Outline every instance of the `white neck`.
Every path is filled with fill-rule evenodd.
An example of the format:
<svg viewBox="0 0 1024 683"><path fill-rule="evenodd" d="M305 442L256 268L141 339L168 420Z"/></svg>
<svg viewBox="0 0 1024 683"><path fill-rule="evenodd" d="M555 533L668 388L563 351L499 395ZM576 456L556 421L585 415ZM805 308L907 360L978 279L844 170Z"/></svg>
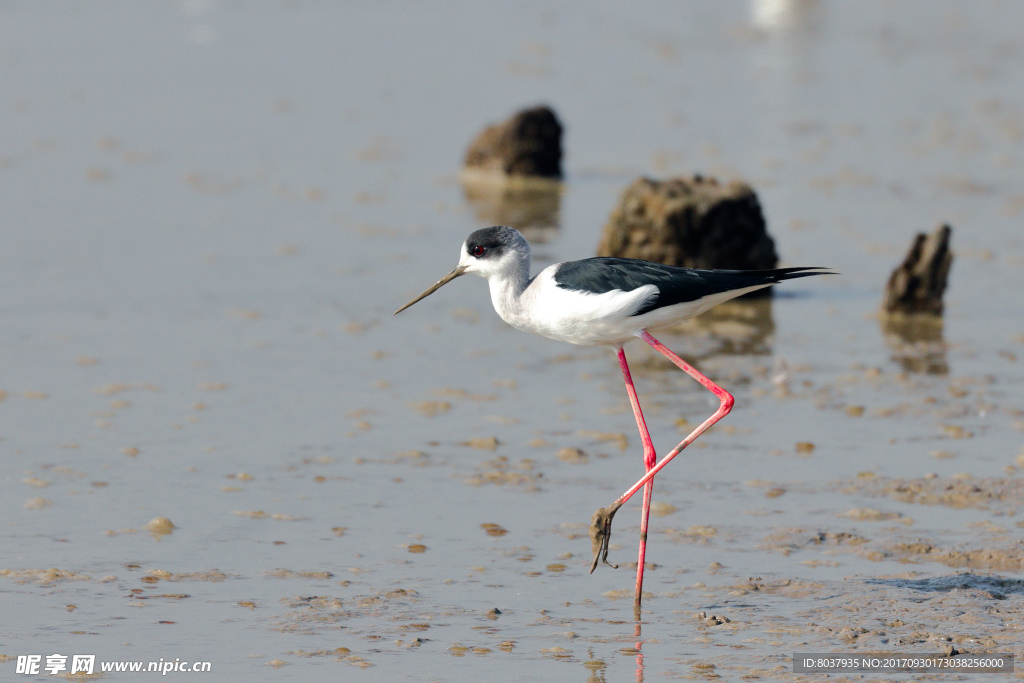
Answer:
<svg viewBox="0 0 1024 683"><path fill-rule="evenodd" d="M529 254L510 260L506 267L488 277L488 281L493 307L503 320L513 326L523 317L523 308L521 298L530 283L530 259Z"/></svg>

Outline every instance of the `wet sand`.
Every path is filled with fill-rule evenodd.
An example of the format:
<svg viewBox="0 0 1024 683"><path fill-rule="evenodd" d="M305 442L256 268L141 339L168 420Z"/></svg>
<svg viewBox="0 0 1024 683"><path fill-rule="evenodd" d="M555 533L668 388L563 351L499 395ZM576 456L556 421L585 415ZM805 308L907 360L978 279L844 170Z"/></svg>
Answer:
<svg viewBox="0 0 1024 683"><path fill-rule="evenodd" d="M0 261L0 453L3 457L0 667L13 673L18 654L96 654L98 660L212 661L212 681L354 676L375 680L821 679L792 673L793 652L1011 653L1023 655L1024 555L1019 517L1024 476L1024 239L1021 235L1024 116L1018 3L906 5L799 2L533 8L484 4L464 8L464 29L438 9L194 3L162 7L6 5L0 169L6 214ZM469 231L511 216L530 222L535 266L591 255L618 193L636 177L699 173L752 183L785 265L830 265L843 276L784 284L775 299L725 307L658 338L736 395L736 409L656 478L642 621L631 615L640 502L632 501L617 513L608 566L590 574L589 516L612 501L642 473L642 451L612 352L565 346L512 331L493 314L483 281L465 277L395 319L390 312L450 269ZM462 187L457 170L465 145L483 124L540 101L551 102L566 125L566 185L556 194ZM915 232L951 222L955 255L943 324L920 331L878 319L884 283ZM716 408L715 399L652 351L626 347L655 444L663 454Z"/></svg>

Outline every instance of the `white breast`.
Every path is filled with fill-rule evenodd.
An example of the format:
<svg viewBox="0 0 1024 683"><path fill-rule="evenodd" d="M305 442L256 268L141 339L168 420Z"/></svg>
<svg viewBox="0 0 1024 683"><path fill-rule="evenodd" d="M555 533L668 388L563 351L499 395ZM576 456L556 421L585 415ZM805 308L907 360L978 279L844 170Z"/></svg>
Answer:
<svg viewBox="0 0 1024 683"><path fill-rule="evenodd" d="M557 286L553 277L556 266L552 266L539 273L513 305L506 305L508 301L504 294L492 286L491 293L495 309L506 322L519 329L563 342L585 345L621 343L633 337L642 327L632 314L658 292L655 286L647 285L628 292L619 290L598 294L565 289Z"/></svg>

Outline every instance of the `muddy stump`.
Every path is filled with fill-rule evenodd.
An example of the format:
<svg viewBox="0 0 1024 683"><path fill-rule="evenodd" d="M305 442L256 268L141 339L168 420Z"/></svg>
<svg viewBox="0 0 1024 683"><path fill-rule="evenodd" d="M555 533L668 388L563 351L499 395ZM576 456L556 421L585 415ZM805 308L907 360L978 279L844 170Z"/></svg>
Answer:
<svg viewBox="0 0 1024 683"><path fill-rule="evenodd" d="M464 166L467 171L476 171L507 176L519 176L558 179L562 177L562 126L553 110L545 105L522 110L503 123L488 126L472 141L465 155Z"/></svg>
<svg viewBox="0 0 1024 683"><path fill-rule="evenodd" d="M717 180L696 175L691 178L681 177L660 181L640 177L624 190L604 229L598 248L598 255L634 258L693 268L747 269L762 270L776 267L778 258L773 239L768 234L758 198L750 185L737 181L722 185Z"/></svg>
<svg viewBox="0 0 1024 683"><path fill-rule="evenodd" d="M929 235L922 233L917 234L905 259L889 278L882 310L888 314L904 315L921 314L940 316L943 312L943 294L946 288L953 255L949 247L952 228L947 224L939 227Z"/></svg>

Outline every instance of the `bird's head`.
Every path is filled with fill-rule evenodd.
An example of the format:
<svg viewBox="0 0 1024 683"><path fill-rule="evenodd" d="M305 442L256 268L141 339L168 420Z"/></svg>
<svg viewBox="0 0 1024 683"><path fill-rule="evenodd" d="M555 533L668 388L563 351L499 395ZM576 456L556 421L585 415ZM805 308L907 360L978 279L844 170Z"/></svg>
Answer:
<svg viewBox="0 0 1024 683"><path fill-rule="evenodd" d="M459 263L454 269L425 291L397 310L395 315L438 290L442 286L464 274L475 274L487 279L509 275L525 265L528 270L530 255L530 245L520 232L508 226L494 226L472 232L462 245Z"/></svg>
<svg viewBox="0 0 1024 683"><path fill-rule="evenodd" d="M458 268L462 268L464 273L475 274L485 278L502 275L518 267L523 260L529 258L530 248L527 241L519 231L507 226L496 226L478 230L471 233L462 246Z"/></svg>

